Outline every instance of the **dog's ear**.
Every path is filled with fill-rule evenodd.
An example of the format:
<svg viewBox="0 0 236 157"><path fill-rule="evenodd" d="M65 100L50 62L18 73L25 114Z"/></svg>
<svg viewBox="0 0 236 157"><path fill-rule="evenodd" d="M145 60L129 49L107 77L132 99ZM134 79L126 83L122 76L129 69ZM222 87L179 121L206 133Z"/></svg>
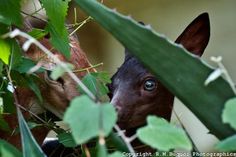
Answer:
<svg viewBox="0 0 236 157"><path fill-rule="evenodd" d="M183 32L176 40L175 42L182 45L189 51L196 55L201 56L203 53L208 43L210 35L210 23L208 13L204 13L200 15L192 22L188 26Z"/></svg>

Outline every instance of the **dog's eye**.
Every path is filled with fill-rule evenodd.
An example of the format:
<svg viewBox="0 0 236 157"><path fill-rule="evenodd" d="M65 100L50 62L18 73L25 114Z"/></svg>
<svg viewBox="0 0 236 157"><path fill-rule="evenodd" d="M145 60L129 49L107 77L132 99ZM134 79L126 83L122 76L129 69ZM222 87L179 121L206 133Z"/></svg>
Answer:
<svg viewBox="0 0 236 157"><path fill-rule="evenodd" d="M156 81L153 79L147 79L146 81L145 79L144 86L144 90L148 91L152 91L156 89L157 85Z"/></svg>

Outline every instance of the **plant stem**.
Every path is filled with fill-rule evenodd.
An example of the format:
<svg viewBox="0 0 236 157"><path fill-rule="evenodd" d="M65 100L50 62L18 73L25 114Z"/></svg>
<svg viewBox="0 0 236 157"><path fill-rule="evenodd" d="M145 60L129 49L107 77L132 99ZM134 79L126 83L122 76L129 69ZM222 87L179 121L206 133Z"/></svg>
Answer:
<svg viewBox="0 0 236 157"><path fill-rule="evenodd" d="M127 146L127 147L129 151L133 156L134 157L136 157L135 152L131 144L130 143L129 139L127 138L123 132L119 127L120 126L116 125L114 127L118 134L123 140Z"/></svg>
<svg viewBox="0 0 236 157"><path fill-rule="evenodd" d="M91 20L92 18L90 15L88 18L81 22L81 24L73 31L68 35L71 36L85 24Z"/></svg>
<svg viewBox="0 0 236 157"><path fill-rule="evenodd" d="M103 64L102 62L94 65L90 65L92 66L86 68L75 70L72 72L76 73L90 70L91 69L104 65Z"/></svg>

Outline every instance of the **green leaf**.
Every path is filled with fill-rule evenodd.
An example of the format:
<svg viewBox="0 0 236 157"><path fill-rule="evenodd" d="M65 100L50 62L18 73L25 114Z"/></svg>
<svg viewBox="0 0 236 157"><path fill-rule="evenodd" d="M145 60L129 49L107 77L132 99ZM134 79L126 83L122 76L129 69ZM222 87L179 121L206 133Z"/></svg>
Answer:
<svg viewBox="0 0 236 157"><path fill-rule="evenodd" d="M38 40L39 39L40 39L47 35L49 33L45 30L36 28L33 28L32 31L28 32L29 35Z"/></svg>
<svg viewBox="0 0 236 157"><path fill-rule="evenodd" d="M135 21L118 13L113 10L109 9L97 1L91 0L76 0L77 4L95 20L100 24L118 40L152 72L160 81L164 85L184 103L206 126L212 134L216 135L220 139L230 136L235 132L232 129L221 121L222 110L226 101L235 96L228 83L221 77L216 80L207 86L203 85L207 78L214 70L207 65L200 59L186 52L186 50L175 44L174 44L148 27L142 26ZM209 113L209 109L211 109L210 115Z"/></svg>
<svg viewBox="0 0 236 157"><path fill-rule="evenodd" d="M97 147L97 152L96 157L107 157L108 154L107 149L105 144L98 144Z"/></svg>
<svg viewBox="0 0 236 157"><path fill-rule="evenodd" d="M215 148L218 150L222 151L223 152L236 151L236 135L232 135L234 136L229 137L224 140L219 142L216 146Z"/></svg>
<svg viewBox="0 0 236 157"><path fill-rule="evenodd" d="M10 128L8 124L5 120L2 115L2 113L0 113L0 130L9 131L10 131Z"/></svg>
<svg viewBox="0 0 236 157"><path fill-rule="evenodd" d="M50 41L53 45L54 46L66 57L69 58L70 56L70 50L69 41L68 37L69 35L66 29L66 28L62 30L59 32L56 30L54 26L49 23L47 29L49 31L50 35Z"/></svg>
<svg viewBox="0 0 236 157"><path fill-rule="evenodd" d="M22 18L20 12L20 8L21 8L20 4L21 0L0 0L0 22L3 23L7 24L8 25L14 24L18 26L20 26L22 23Z"/></svg>
<svg viewBox="0 0 236 157"><path fill-rule="evenodd" d="M111 133L108 138L107 143L108 146L110 146L110 144L116 148L118 150L122 152L129 152L129 150L126 144L125 143L118 134L119 133L112 132Z"/></svg>
<svg viewBox="0 0 236 157"><path fill-rule="evenodd" d="M124 157L124 154L120 153L122 152L115 151L117 152L113 152L113 153L108 155L108 157Z"/></svg>
<svg viewBox="0 0 236 157"><path fill-rule="evenodd" d="M21 61L17 61L20 63L16 64L17 65L19 66L14 66L14 70L15 70L21 73L27 73L30 69L36 65L35 62L30 59L23 57L22 56Z"/></svg>
<svg viewBox="0 0 236 157"><path fill-rule="evenodd" d="M0 22L0 35L2 35L8 32L9 32L9 26L6 25ZM0 16L1 16L1 15L0 14Z"/></svg>
<svg viewBox="0 0 236 157"><path fill-rule="evenodd" d="M11 68L14 69L19 67L25 64L24 59L22 59L22 56L21 49L16 41L17 40L13 40L12 38L11 43Z"/></svg>
<svg viewBox="0 0 236 157"><path fill-rule="evenodd" d="M111 83L111 79L109 73L104 71L100 71L102 72L92 72L91 75L93 76L98 80L105 84Z"/></svg>
<svg viewBox="0 0 236 157"><path fill-rule="evenodd" d="M64 24L65 22L65 18L67 14L69 0L42 0L43 7L45 8L47 15L49 19L49 22L47 26L47 29L50 34L50 40L51 42L55 47L56 48L68 58L70 57L70 51L68 35L67 29L66 29Z"/></svg>
<svg viewBox="0 0 236 157"><path fill-rule="evenodd" d="M33 157L31 156L40 157L46 157L46 156L43 152L38 144L31 133L29 128L20 110L18 108L17 113L18 119L20 131L21 133L21 138L22 144L23 156L26 157Z"/></svg>
<svg viewBox="0 0 236 157"><path fill-rule="evenodd" d="M116 121L117 117L114 107L110 104L109 103L101 104L97 104L90 99L89 100L88 96L82 95L84 96L77 97L72 100L70 104L70 106L65 113L64 117L64 121L69 124L70 127L75 141L77 144L81 144L86 142L91 139L97 136L101 133L101 129L103 129L103 132L106 137L111 131Z"/></svg>
<svg viewBox="0 0 236 157"><path fill-rule="evenodd" d="M58 136L57 136L60 143L61 143L66 147L76 147L77 146L75 142L71 133L67 133L66 132L58 134Z"/></svg>
<svg viewBox="0 0 236 157"><path fill-rule="evenodd" d="M0 39L0 54L1 52L0 58L4 63L8 65L9 63L9 59L11 51L10 50L10 46L9 42L5 41L7 40Z"/></svg>
<svg viewBox="0 0 236 157"><path fill-rule="evenodd" d="M40 102L43 102L43 99L39 88L37 84L35 83L36 79L33 75L29 75L28 77L28 74L25 78L28 86L36 95Z"/></svg>
<svg viewBox="0 0 236 157"><path fill-rule="evenodd" d="M4 98L0 97L0 117L1 119L1 115L3 112L3 99Z"/></svg>
<svg viewBox="0 0 236 157"><path fill-rule="evenodd" d="M5 141L0 139L0 157L22 157L22 153L12 145Z"/></svg>
<svg viewBox="0 0 236 157"><path fill-rule="evenodd" d="M13 94L12 92L8 90L9 84L9 82L5 79L0 79L1 88L0 91L1 91L0 96L2 97L3 101L3 112L6 113L15 113L15 109Z"/></svg>
<svg viewBox="0 0 236 157"><path fill-rule="evenodd" d="M65 18L67 14L68 6L68 4L70 0L49 0L51 1L46 0L42 0L43 7L45 8L46 12L47 15L49 19L51 24L54 26L55 26L56 31L60 32L60 31L64 29Z"/></svg>
<svg viewBox="0 0 236 157"><path fill-rule="evenodd" d="M231 127L235 129L236 131L236 122L235 118L236 114L236 98L231 98L233 99L229 99L225 104L225 107L223 111L222 118L224 123L229 123Z"/></svg>
<svg viewBox="0 0 236 157"><path fill-rule="evenodd" d="M56 80L60 77L66 72L62 66L61 65L57 65L53 70L50 76L53 80ZM74 66L71 64L67 63L66 65L68 69L72 69L70 70L74 69Z"/></svg>
<svg viewBox="0 0 236 157"><path fill-rule="evenodd" d="M102 82L104 78L101 78L102 76L98 74L94 73L88 73L82 80L82 81L91 92L95 95L100 98L101 97L107 94L109 90L108 89L106 85ZM80 88L79 88L82 93L85 94L87 94ZM106 79L105 81L107 81Z"/></svg>
<svg viewBox="0 0 236 157"><path fill-rule="evenodd" d="M42 126L42 124L38 124L34 122L27 122L28 127L30 130L34 128ZM16 127L14 131L15 134L19 133L20 131L19 127Z"/></svg>
<svg viewBox="0 0 236 157"><path fill-rule="evenodd" d="M147 144L156 149L164 151L169 151L170 149L174 149L178 148L187 150L191 150L192 148L191 142L185 132L180 128L178 128L170 124L165 120L161 118L158 118L154 116L148 116L147 120L148 124L148 125L142 128L138 129L137 134L138 138L143 142Z"/></svg>
<svg viewBox="0 0 236 157"><path fill-rule="evenodd" d="M3 67L3 63L0 59L0 76L2 76Z"/></svg>

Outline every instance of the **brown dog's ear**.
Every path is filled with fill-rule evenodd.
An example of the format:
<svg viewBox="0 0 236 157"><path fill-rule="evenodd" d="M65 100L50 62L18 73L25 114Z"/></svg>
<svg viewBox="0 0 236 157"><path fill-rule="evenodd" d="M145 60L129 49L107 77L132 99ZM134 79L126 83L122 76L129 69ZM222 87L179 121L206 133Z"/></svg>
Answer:
<svg viewBox="0 0 236 157"><path fill-rule="evenodd" d="M182 45L189 51L196 55L201 56L203 53L208 43L210 35L210 23L208 13L203 13L197 17L193 22L188 25L188 26L183 32L176 40L175 43L181 44Z"/></svg>

